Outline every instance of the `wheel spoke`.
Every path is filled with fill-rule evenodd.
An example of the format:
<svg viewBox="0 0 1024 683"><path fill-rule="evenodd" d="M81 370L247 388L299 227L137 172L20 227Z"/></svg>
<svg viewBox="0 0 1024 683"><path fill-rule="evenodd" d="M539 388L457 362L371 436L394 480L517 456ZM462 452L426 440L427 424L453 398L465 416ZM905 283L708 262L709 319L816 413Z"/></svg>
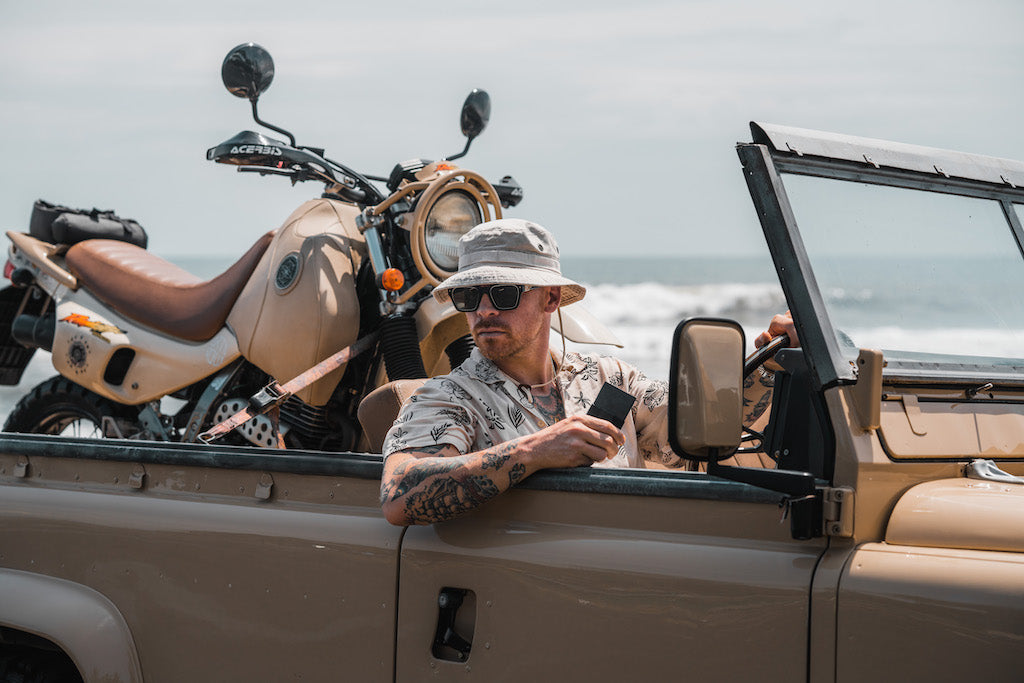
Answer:
<svg viewBox="0 0 1024 683"><path fill-rule="evenodd" d="M103 435L98 425L92 420L84 418L78 418L71 421L63 427L59 434L62 436L67 436L85 438L102 438Z"/></svg>

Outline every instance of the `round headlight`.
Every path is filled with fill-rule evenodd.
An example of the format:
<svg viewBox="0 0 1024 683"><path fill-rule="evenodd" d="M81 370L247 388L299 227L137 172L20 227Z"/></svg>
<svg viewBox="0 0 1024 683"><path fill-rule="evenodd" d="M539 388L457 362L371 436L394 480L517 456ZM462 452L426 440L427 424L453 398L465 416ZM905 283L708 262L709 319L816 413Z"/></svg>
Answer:
<svg viewBox="0 0 1024 683"><path fill-rule="evenodd" d="M458 267L458 240L469 230L482 222L480 206L474 198L464 191L449 191L439 198L430 209L425 222L424 241L429 257L439 269L449 272L455 272Z"/></svg>

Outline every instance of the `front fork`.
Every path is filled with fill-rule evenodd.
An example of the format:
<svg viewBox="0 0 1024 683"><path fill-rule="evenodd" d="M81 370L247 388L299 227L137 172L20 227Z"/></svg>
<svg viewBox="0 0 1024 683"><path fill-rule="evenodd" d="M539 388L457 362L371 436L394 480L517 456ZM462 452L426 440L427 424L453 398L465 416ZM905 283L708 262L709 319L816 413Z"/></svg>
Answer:
<svg viewBox="0 0 1024 683"><path fill-rule="evenodd" d="M416 322L414 317L418 305L410 301L399 304L397 292L386 289L381 283L382 276L390 267L384 251L377 223L371 224L364 232L371 265L374 272L374 282L380 295L380 312L382 318L380 344L387 374L389 380L425 378L427 374L420 349Z"/></svg>

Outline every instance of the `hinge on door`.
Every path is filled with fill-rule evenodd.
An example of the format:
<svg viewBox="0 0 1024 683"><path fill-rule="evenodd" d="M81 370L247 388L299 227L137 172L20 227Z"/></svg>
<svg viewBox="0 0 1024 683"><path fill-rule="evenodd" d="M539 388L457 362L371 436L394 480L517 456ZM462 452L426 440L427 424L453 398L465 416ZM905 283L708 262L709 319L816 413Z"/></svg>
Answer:
<svg viewBox="0 0 1024 683"><path fill-rule="evenodd" d="M826 487L820 490L822 494L822 507L823 521L822 528L826 536L845 537L853 537L854 490L849 487L840 487L834 488Z"/></svg>

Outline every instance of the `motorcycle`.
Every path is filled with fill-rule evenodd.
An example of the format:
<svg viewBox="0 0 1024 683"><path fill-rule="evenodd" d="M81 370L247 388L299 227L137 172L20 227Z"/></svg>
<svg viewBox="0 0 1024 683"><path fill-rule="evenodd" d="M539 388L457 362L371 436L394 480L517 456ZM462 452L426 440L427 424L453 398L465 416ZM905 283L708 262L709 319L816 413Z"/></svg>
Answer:
<svg viewBox="0 0 1024 683"><path fill-rule="evenodd" d="M429 296L433 287L457 270L457 241L466 231L522 201L523 190L510 175L495 183L452 162L464 156L490 120L490 98L484 90L473 90L462 107L460 123L466 142L463 151L439 161L416 159L398 163L387 177L359 173L327 157L323 148L299 145L291 132L259 119L257 103L274 78L274 61L265 49L250 42L230 50L221 67L222 79L229 93L250 100L254 122L287 138L282 140L246 130L207 151L207 159L250 172L324 184L323 194L300 205L280 228L264 235L228 270L206 282L149 252L136 224L108 212L76 212L38 202L29 233L7 232L11 245L5 275L12 283L0 295L0 384L16 385L36 348L48 350L58 374L35 387L20 400L5 422L4 431L189 442L248 407L254 415L224 440L261 446L343 451L366 448L356 409L368 393L389 381L442 374L466 359L474 346L464 316ZM573 341L614 344L614 336L577 304L555 326ZM301 388L274 397L272 411L256 410L255 398L331 358L340 359Z"/></svg>

